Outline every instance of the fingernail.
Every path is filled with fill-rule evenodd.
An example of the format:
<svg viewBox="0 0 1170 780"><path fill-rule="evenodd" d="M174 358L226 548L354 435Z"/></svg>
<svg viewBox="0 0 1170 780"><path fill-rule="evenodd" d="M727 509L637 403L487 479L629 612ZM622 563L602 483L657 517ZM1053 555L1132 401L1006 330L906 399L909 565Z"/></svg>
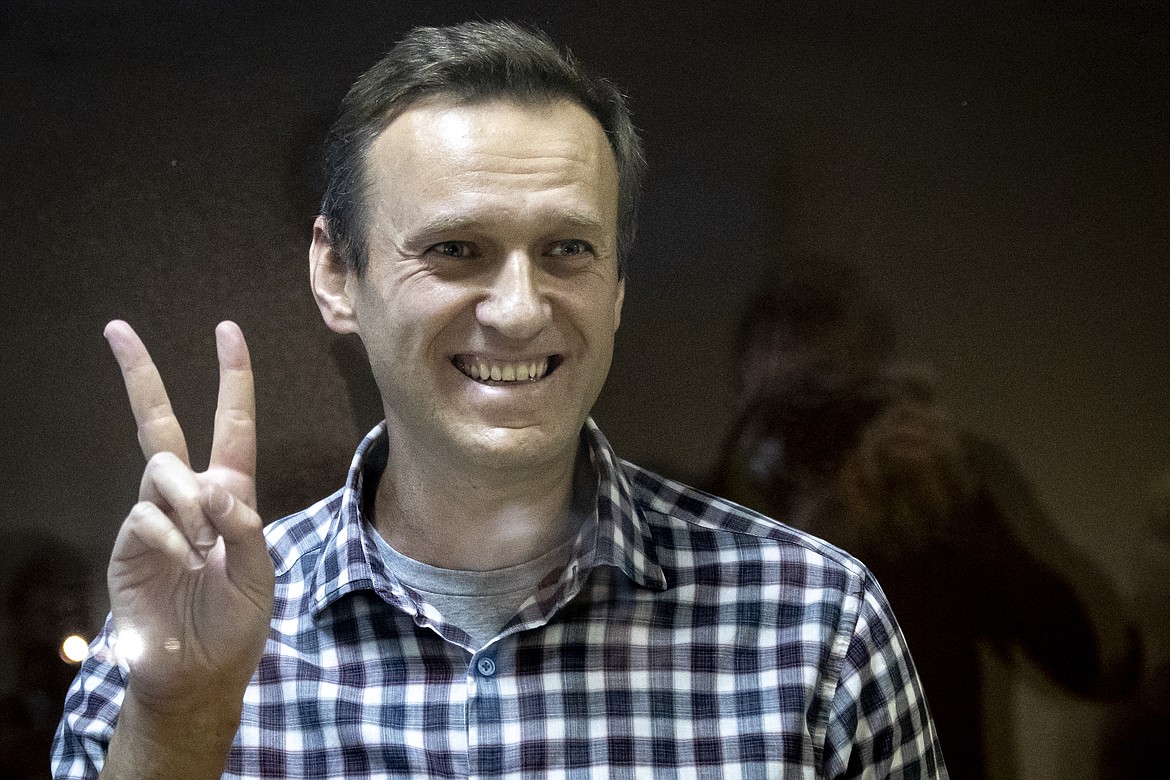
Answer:
<svg viewBox="0 0 1170 780"><path fill-rule="evenodd" d="M123 340L115 324L118 321L110 321L103 330L103 336L110 345L120 344Z"/></svg>
<svg viewBox="0 0 1170 780"><path fill-rule="evenodd" d="M198 531L195 542L196 547L204 554L214 546L217 540L218 535L213 528L205 527Z"/></svg>
<svg viewBox="0 0 1170 780"><path fill-rule="evenodd" d="M209 512L217 517L224 517L228 515L232 508L234 503L234 499L230 492L216 485L211 485L207 487L205 503L206 508Z"/></svg>

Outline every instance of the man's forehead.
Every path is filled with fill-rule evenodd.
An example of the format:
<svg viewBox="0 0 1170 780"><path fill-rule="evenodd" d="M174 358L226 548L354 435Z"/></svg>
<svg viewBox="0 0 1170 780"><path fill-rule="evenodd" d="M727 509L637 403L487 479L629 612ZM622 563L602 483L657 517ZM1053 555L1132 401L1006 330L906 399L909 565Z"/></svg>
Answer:
<svg viewBox="0 0 1170 780"><path fill-rule="evenodd" d="M507 95L469 100L450 95L438 94L418 99L396 114L374 139L371 149L386 150L402 143L421 145L443 154L457 154L496 142L506 143L515 148L532 147L572 139L578 153L586 149L615 161L615 156L600 122L577 101L566 98L544 98L522 99Z"/></svg>
<svg viewBox="0 0 1170 780"><path fill-rule="evenodd" d="M435 235L486 230L528 223L579 229L601 248L616 240L618 185L616 159L599 123L573 100L530 103L503 99L470 103L450 98L431 98L404 111L372 144L366 162L369 209L379 217L373 229L399 232L402 240L422 241Z"/></svg>

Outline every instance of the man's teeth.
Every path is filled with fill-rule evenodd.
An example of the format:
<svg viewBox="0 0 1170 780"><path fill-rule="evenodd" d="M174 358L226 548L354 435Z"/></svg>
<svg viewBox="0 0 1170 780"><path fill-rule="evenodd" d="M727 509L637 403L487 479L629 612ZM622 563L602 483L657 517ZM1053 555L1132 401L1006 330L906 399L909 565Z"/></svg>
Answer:
<svg viewBox="0 0 1170 780"><path fill-rule="evenodd" d="M499 363L490 363L474 360L460 360L460 366L467 375L474 379L510 382L540 379L548 372L548 359L533 362Z"/></svg>

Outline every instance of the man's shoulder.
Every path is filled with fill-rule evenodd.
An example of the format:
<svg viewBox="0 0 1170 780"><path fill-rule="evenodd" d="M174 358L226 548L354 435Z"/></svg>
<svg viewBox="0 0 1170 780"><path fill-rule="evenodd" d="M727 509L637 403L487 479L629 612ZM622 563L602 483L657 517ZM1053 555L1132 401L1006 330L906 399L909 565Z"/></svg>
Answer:
<svg viewBox="0 0 1170 780"><path fill-rule="evenodd" d="M865 566L853 556L830 543L742 505L668 478L623 460L622 468L633 489L633 498L661 550L677 550L697 561L774 561L798 564L810 579L836 578L846 590L858 591L870 576Z"/></svg>

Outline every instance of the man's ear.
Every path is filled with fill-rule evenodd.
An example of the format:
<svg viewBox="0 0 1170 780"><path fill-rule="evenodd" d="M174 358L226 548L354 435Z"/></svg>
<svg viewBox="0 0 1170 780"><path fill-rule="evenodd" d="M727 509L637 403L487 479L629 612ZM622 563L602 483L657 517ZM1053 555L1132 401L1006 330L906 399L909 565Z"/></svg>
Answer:
<svg viewBox="0 0 1170 780"><path fill-rule="evenodd" d="M314 222L312 241L309 254L310 285L315 299L325 323L331 330L342 334L359 332L356 314L347 283L351 274L349 267L339 255L331 240L326 219L319 215Z"/></svg>

